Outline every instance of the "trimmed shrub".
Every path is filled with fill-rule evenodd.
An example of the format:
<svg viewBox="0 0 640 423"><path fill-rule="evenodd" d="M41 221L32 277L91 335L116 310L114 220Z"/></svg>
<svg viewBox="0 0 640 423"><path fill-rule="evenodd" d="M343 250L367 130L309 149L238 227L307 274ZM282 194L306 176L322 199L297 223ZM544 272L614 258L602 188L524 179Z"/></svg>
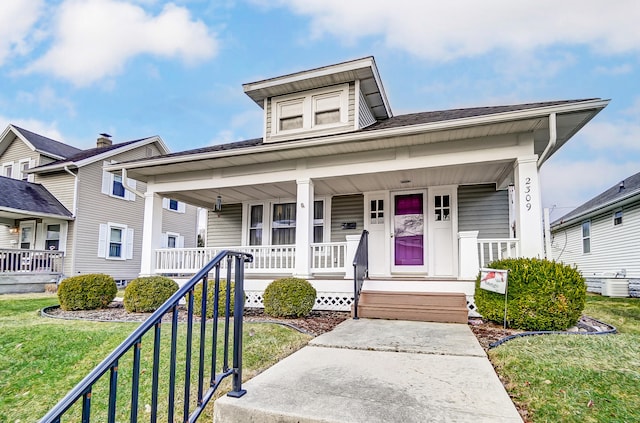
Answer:
<svg viewBox="0 0 640 423"><path fill-rule="evenodd" d="M264 308L265 313L274 317L301 317L309 315L315 303L317 293L314 287L306 280L297 278L283 278L271 282L266 288L263 296Z"/></svg>
<svg viewBox="0 0 640 423"><path fill-rule="evenodd" d="M167 277L161 276L151 276L147 277L140 277L132 280L125 288L123 304L126 310L131 313L136 312L153 312L177 291L179 287L175 281Z"/></svg>
<svg viewBox="0 0 640 423"><path fill-rule="evenodd" d="M218 310L218 317L224 317L226 313L225 303L226 304L227 281L224 279L220 279L219 287ZM211 280L207 282L207 304L206 317L211 318L213 317L215 281ZM201 304L203 292L202 283L198 283L194 289L194 314L201 317ZM234 312L235 283L231 280L230 287L230 316L232 316Z"/></svg>
<svg viewBox="0 0 640 423"><path fill-rule="evenodd" d="M104 308L112 302L115 297L117 292L117 288L115 280L111 276L104 274L85 274L67 278L62 281L58 288L58 297L62 310L90 310L100 308Z"/></svg>
<svg viewBox="0 0 640 423"><path fill-rule="evenodd" d="M586 287L584 279L576 268L553 261L531 258L495 260L486 267L496 269L508 269L507 327L527 330L564 330L573 325L578 321L585 306L586 296ZM480 275L476 279L475 302L479 313L486 319L501 324L503 324L505 300L504 295L480 289Z"/></svg>

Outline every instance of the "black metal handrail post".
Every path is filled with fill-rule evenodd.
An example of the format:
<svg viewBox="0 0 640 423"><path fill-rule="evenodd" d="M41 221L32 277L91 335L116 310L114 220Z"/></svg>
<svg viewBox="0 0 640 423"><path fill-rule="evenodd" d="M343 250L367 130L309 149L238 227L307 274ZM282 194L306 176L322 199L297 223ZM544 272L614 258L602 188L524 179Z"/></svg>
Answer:
<svg viewBox="0 0 640 423"><path fill-rule="evenodd" d="M131 388L130 417L131 421L137 421L140 378L142 374L140 362L140 351L144 334L154 331L154 345L152 369L152 399L151 422L156 421L158 376L161 325L162 317L172 312L172 319L169 372L168 401L167 405L168 421L174 421L174 405L176 377L176 347L178 340L178 307L182 299L187 295L187 323L185 365L184 414L182 421L195 422L206 406L223 379L233 375L233 390L229 395L239 397L245 393L241 386L242 364L242 320L244 308L244 262L252 262L253 256L243 252L222 251L163 304L144 322L136 329L41 419L39 423L59 423L62 417L78 400L82 399L82 423L91 421L93 386L108 372L110 373L108 407L108 422L115 422L118 370L119 360L128 352L133 352L132 384ZM213 322L212 351L212 375L207 392L203 393L204 343L202 337L205 331L207 293L206 288L209 273L214 270L216 291L220 286L220 266L227 263L227 276L225 334L229 332L229 307L231 292L230 285L233 265L235 277L233 347L232 369L227 368L229 343L228 335L224 338L225 363L221 373L215 374L215 352L217 344L217 320ZM200 321L201 325L198 360L199 371L196 407L190 413L190 385L192 334L195 285L202 282L204 286L201 306L202 316ZM218 304L219 292L214 295L215 301L213 305L214 317L218 317Z"/></svg>
<svg viewBox="0 0 640 423"><path fill-rule="evenodd" d="M353 263L354 271L354 319L358 320L358 306L359 298L365 278L369 277L368 276L368 231L364 230L362 234L355 254Z"/></svg>

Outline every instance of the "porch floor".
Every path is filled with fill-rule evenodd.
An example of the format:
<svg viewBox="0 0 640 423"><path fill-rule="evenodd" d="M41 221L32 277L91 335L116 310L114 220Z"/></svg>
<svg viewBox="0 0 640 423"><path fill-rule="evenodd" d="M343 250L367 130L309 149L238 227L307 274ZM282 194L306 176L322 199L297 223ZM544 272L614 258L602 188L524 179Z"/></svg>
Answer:
<svg viewBox="0 0 640 423"><path fill-rule="evenodd" d="M467 325L390 320L359 319L345 321L332 331L316 338L308 345L242 385L248 392L241 398L222 397L216 401L214 409L214 423L251 422L350 423L361 422L424 422L428 421L513 423L522 421L516 409L494 371L486 355Z"/></svg>

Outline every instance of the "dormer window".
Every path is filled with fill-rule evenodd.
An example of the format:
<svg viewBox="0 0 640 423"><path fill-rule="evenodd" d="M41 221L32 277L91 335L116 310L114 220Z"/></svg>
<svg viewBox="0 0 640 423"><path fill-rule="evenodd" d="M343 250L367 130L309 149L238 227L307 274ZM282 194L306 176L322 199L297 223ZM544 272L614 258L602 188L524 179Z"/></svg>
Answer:
<svg viewBox="0 0 640 423"><path fill-rule="evenodd" d="M272 98L272 115L271 136L295 134L305 131L319 131L344 125L348 125L348 100L349 84L344 84L328 88Z"/></svg>

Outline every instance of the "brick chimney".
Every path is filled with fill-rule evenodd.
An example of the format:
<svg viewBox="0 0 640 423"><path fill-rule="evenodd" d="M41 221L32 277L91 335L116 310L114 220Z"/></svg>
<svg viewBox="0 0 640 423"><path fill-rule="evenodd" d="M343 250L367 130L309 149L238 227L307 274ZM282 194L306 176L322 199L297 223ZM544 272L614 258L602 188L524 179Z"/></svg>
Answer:
<svg viewBox="0 0 640 423"><path fill-rule="evenodd" d="M97 145L96 143L97 148L101 148L108 147L112 145L111 135L110 135L106 133L101 133L99 137L97 139Z"/></svg>

